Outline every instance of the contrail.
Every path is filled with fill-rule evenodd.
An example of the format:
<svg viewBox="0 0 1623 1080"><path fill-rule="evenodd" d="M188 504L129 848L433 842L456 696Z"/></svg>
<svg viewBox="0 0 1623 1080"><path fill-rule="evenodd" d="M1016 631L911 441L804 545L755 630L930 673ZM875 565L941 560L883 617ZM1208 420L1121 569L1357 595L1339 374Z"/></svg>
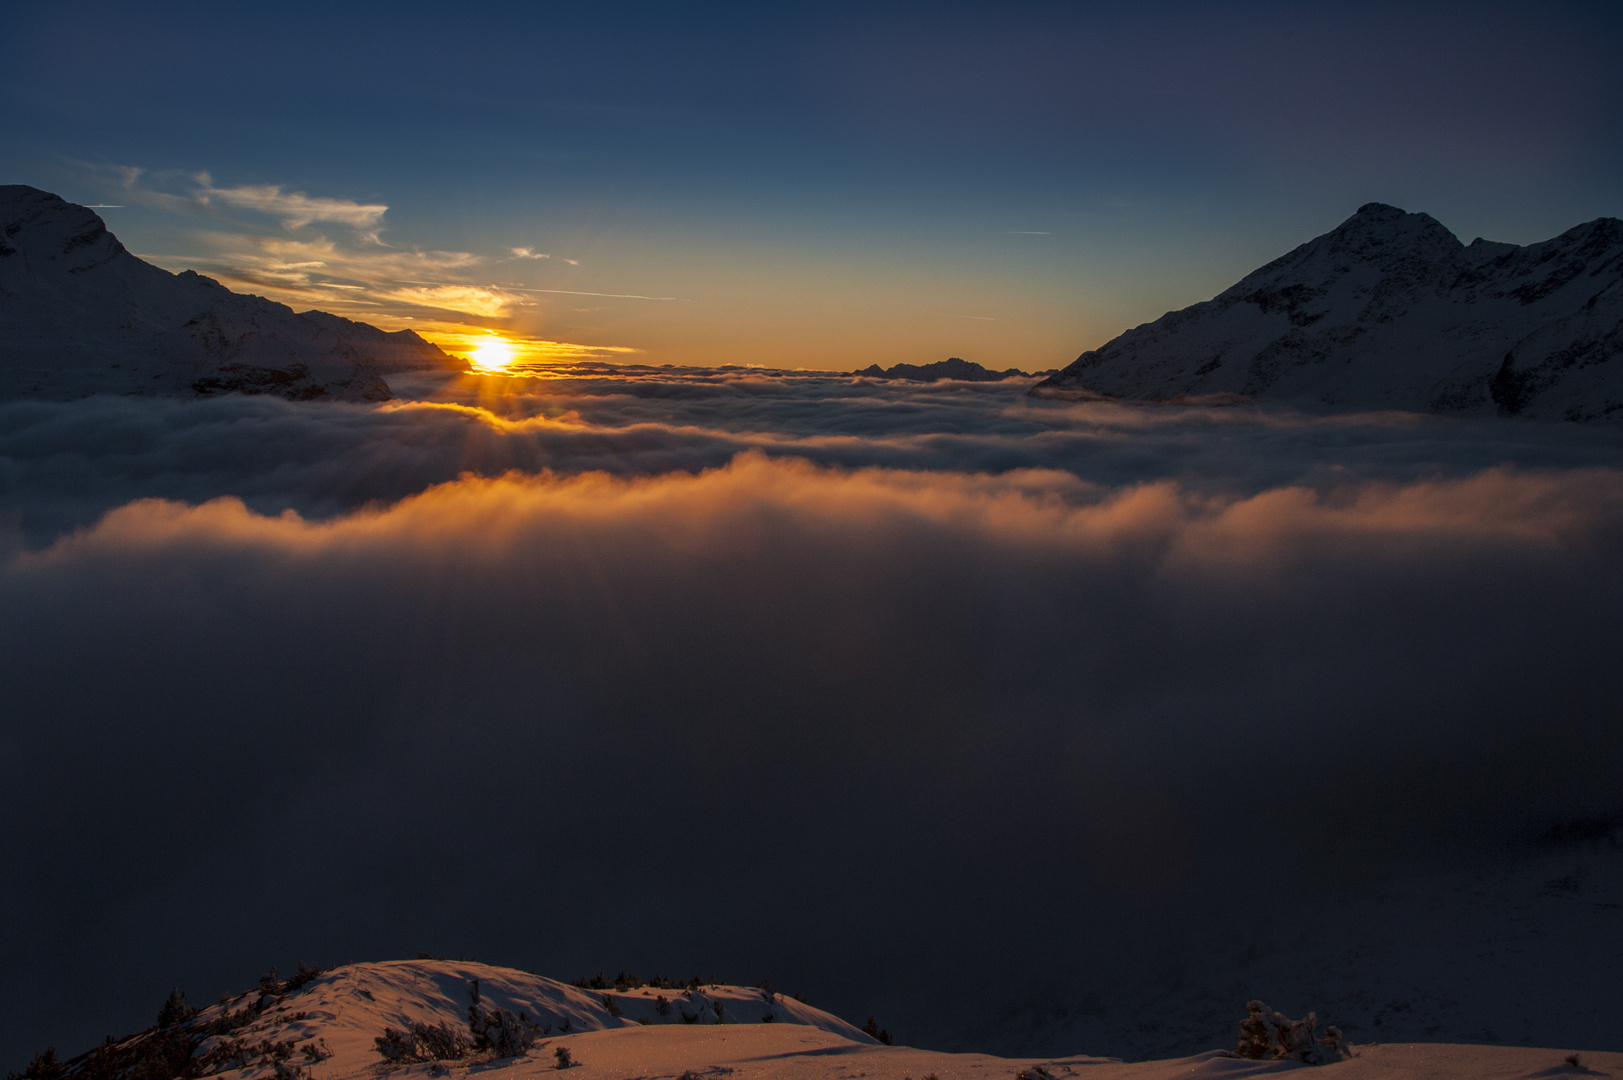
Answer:
<svg viewBox="0 0 1623 1080"><path fill-rule="evenodd" d="M680 301L684 298L651 296L639 294L614 294L610 293L555 289L527 288L490 284L480 286L467 283L454 283L407 280L403 283L436 286L483 288L509 292L544 293L616 298L626 298L659 301Z"/></svg>

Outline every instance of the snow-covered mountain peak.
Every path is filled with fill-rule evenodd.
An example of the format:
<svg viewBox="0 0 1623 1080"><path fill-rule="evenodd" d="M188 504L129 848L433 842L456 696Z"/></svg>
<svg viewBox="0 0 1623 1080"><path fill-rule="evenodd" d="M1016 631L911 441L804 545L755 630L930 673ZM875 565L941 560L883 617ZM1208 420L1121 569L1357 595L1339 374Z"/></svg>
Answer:
<svg viewBox="0 0 1623 1080"><path fill-rule="evenodd" d="M1623 264L1623 223L1612 217L1593 220L1542 243L1524 247L1478 239L1467 247L1435 218L1372 202L1334 229L1263 266L1214 298L1128 331L1034 388L1039 396L1102 396L1154 402L1273 399L1305 407L1479 413L1576 420L1623 420Z"/></svg>
<svg viewBox="0 0 1623 1080"><path fill-rule="evenodd" d="M411 331L390 332L321 312L300 313L265 298L235 293L211 278L188 270L175 275L131 255L92 210L23 184L0 187L0 398L23 396L70 398L97 393L191 395L226 392L273 393L298 399L382 400L390 394L381 376L391 371L458 366L455 360Z"/></svg>
<svg viewBox="0 0 1623 1080"><path fill-rule="evenodd" d="M5 223L0 232L0 258L19 254L15 238L23 235L33 257L58 264L63 272L80 273L106 265L125 253L124 247L107 229L103 220L89 208L68 202L55 195L23 185L0 185L0 220Z"/></svg>

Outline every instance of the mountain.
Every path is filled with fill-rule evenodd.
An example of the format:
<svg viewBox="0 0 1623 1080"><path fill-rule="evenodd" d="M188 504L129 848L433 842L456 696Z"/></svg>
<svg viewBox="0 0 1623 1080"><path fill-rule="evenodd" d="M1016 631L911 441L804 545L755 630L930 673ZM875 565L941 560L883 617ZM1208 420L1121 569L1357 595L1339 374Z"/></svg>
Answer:
<svg viewBox="0 0 1623 1080"><path fill-rule="evenodd" d="M1211 300L1166 315L1094 349L1031 390L1037 396L1117 398L1149 402L1217 402L1267 398L1313 409L1352 410L1388 409L1585 421L1623 421L1623 221L1604 217L1576 227L1553 239L1524 247L1478 239L1466 246L1432 217L1371 202L1334 230L1269 263Z"/></svg>
<svg viewBox="0 0 1623 1080"><path fill-rule="evenodd" d="M954 357L943 361L924 365L898 364L886 369L874 364L867 368L852 372L852 376L890 380L928 381L951 380L982 382L987 381L998 381L1009 378L1029 377L1028 373L1012 368L999 372L988 369L977 363Z"/></svg>
<svg viewBox="0 0 1623 1080"><path fill-rule="evenodd" d="M460 366L455 359L410 331L389 332L319 311L298 312L267 299L232 292L214 280L190 271L172 274L130 254L93 211L29 186L0 186L0 399L26 396L65 399L96 393L194 395L228 392L271 393L294 399L386 400L391 392L381 376L392 371Z"/></svg>
<svg viewBox="0 0 1623 1080"><path fill-rule="evenodd" d="M987 1080L1180 1080L1193 1076L1242 1078L1344 1056L1312 1019L1293 1022L1257 1001L1234 1010L1244 1056L1218 1047L1190 1057L1128 1065L1118 1059L1078 1055L1033 1060L946 1053L885 1044L838 1018L768 989L703 984L619 985L591 991L510 969L467 962L423 960L348 965L326 972L305 968L286 981L267 974L255 989L194 1010L177 989L164 1004L154 1027L62 1061L53 1049L39 1054L20 1076L25 1080L353 1080L498 1077L504 1080L535 1080L578 1068L581 1080L844 1080L861 1077ZM1413 1075L1448 1080L1484 1077L1617 1076L1623 1054L1512 1047L1398 1042L1355 1047L1335 1067L1342 1080L1386 1080Z"/></svg>

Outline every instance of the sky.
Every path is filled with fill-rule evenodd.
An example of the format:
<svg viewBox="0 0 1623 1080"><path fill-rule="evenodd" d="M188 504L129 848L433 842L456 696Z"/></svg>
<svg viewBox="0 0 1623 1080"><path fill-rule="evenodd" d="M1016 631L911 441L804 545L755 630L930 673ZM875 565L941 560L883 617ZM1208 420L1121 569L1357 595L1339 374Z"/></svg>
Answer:
<svg viewBox="0 0 1623 1080"><path fill-rule="evenodd" d="M241 289L425 334L464 352L492 330L516 340L524 357L850 369L961 356L996 368L1053 369L1129 327L1204 298L1375 200L1431 213L1461 236L1529 243L1623 208L1621 19L1608 4L1461 4L537 5L243 6L93 3L7 6L0 20L9 60L0 76L3 177L95 205L131 250L170 269L197 268Z"/></svg>
<svg viewBox="0 0 1623 1080"><path fill-rule="evenodd" d="M0 1068L146 1027L173 985L200 1002L249 986L266 968L434 953L571 978L601 970L772 984L929 1048L1148 1055L1225 1045L1248 997L1346 1026L1350 1039L1459 1037L1618 1050L1620 924L1604 921L1623 848L1580 842L1586 827L1623 828L1623 674L1623 428L1478 417L1070 402L1027 397L1032 382L898 384L829 373L957 356L995 367L1054 368L1132 325L1205 298L1376 200L1431 213L1459 235L1529 243L1623 208L1623 22L1610 5L422 5L8 5L0 9L0 176L95 206L128 249L163 266L467 347L498 333L553 367L531 378L390 372L388 402L118 396L0 400ZM1529 930L1563 942L1560 964L1464 917L1483 873L1584 913ZM1353 956L1387 958L1366 984L1327 983Z"/></svg>

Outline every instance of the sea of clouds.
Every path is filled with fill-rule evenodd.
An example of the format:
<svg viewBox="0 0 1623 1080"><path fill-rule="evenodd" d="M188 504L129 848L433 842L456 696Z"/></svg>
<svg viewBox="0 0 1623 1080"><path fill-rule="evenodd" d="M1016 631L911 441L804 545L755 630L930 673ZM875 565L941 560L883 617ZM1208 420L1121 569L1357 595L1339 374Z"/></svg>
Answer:
<svg viewBox="0 0 1623 1080"><path fill-rule="evenodd" d="M442 953L569 977L603 969L772 983L859 1021L872 1011L903 1039L936 1046L992 1045L976 1017L1023 1003L1021 985L1104 996L1190 944L1255 934L1273 918L1427 868L1514 864L1552 824L1619 813L1623 684L1623 432L1611 428L1381 415L1314 417L1278 410L1144 408L1031 400L1023 383L902 385L812 374L583 367L554 378L401 381L402 400L376 407L245 398L0 403L0 866L0 1050L19 1066L47 1042L69 1053L148 1023L172 982L201 999L246 986L266 966Z"/></svg>

